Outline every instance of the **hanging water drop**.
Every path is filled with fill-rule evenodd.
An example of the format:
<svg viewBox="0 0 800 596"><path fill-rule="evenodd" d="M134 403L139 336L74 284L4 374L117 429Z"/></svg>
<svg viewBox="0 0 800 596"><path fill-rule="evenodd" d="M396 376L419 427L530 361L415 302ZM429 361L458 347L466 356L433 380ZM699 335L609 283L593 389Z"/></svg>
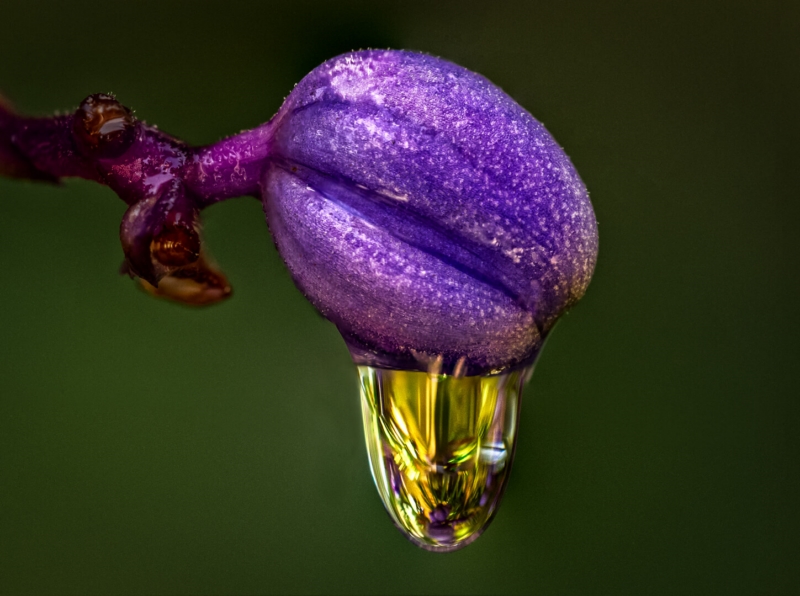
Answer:
<svg viewBox="0 0 800 596"><path fill-rule="evenodd" d="M359 366L364 427L368 453L374 480L385 507L394 522L409 540L423 549L440 552L457 550L471 543L484 531L497 511L509 474L514 452L522 388L532 371L531 367L489 376L460 377L416 371L401 371Z"/></svg>

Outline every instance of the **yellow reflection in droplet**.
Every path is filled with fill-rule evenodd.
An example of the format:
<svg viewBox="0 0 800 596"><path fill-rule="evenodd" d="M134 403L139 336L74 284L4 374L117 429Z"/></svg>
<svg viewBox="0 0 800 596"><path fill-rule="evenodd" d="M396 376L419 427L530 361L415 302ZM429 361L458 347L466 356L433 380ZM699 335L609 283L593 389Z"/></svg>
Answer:
<svg viewBox="0 0 800 596"><path fill-rule="evenodd" d="M530 367L490 376L459 377L415 371L399 371L360 366L359 371L366 442L374 480L385 506L397 526L418 546L432 551L452 551L467 545L480 535L491 520L499 504L508 475L513 455L522 387L529 375Z"/></svg>

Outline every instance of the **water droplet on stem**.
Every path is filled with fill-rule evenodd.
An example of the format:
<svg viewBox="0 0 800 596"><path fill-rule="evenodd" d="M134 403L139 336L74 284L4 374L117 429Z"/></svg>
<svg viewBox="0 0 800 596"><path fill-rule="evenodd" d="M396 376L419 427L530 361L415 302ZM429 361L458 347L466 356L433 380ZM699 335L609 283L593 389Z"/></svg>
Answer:
<svg viewBox="0 0 800 596"><path fill-rule="evenodd" d="M151 256L164 266L171 267L182 267L194 262L199 258L201 249L200 237L196 230L188 226L169 225L165 227L151 242L150 250Z"/></svg>
<svg viewBox="0 0 800 596"><path fill-rule="evenodd" d="M374 480L385 507L396 525L413 543L426 550L445 552L460 549L474 541L487 527L497 510L508 478L513 457L522 389L531 368L520 369L489 376L460 377L415 371L401 371L359 366L363 418L367 448Z"/></svg>
<svg viewBox="0 0 800 596"><path fill-rule="evenodd" d="M80 105L73 118L72 130L77 145L84 154L99 158L114 158L123 155L134 142L136 134L136 121L129 109L121 104L112 96L105 94L95 94L87 97Z"/></svg>

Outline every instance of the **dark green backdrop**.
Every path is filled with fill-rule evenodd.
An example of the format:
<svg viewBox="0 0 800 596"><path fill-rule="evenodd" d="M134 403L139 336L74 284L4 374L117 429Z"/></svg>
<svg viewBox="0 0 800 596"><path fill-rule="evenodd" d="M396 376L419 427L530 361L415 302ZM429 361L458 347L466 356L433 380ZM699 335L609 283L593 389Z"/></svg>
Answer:
<svg viewBox="0 0 800 596"><path fill-rule="evenodd" d="M363 444L355 375L340 337L295 290L268 236L258 202L242 198L206 211L208 245L234 283L235 297L225 305L198 312L148 298L117 272L121 257L117 228L125 207L108 189L72 179L61 188L2 180L0 190L0 593L147 593L430 593L797 594L800 590L798 323L798 118L800 63L800 19L791 2L495 3L312 4L3 2L0 11L0 87L21 109L37 115L73 108L89 92L113 91L142 118L194 143L207 143L270 118L296 81L323 59L356 47L404 47L441 55L492 78L546 125L570 154L590 189L601 230L601 253L594 281L582 303L562 321L547 346L525 398L515 470L496 522L476 544L456 554L435 555L414 548L392 527L373 488Z"/></svg>

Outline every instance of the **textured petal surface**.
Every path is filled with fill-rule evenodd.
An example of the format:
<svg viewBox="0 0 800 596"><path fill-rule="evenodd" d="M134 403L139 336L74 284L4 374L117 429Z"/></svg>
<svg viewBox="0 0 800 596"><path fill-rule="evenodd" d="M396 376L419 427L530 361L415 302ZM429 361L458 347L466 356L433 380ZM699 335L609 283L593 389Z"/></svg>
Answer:
<svg viewBox="0 0 800 596"><path fill-rule="evenodd" d="M469 373L501 369L532 359L557 317L583 294L593 271L597 249L597 225L586 190L569 159L540 123L488 80L461 67L427 55L396 51L363 51L341 56L319 66L296 87L274 121L273 162L264 182L265 204L275 240L297 283L324 315L336 323L353 349L356 360L406 367L412 359L424 364L430 355L443 355L446 370L465 360Z"/></svg>

